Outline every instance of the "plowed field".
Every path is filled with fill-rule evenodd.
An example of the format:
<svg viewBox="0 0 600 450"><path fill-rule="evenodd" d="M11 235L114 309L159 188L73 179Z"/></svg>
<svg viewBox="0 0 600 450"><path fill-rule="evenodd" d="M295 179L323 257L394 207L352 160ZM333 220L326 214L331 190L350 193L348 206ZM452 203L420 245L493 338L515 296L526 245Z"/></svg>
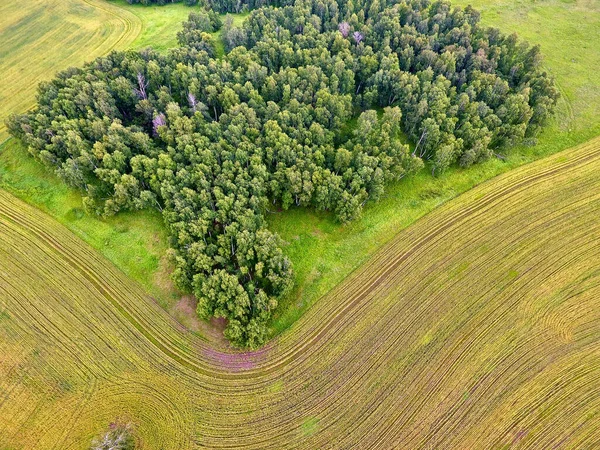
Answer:
<svg viewBox="0 0 600 450"><path fill-rule="evenodd" d="M312 308L289 330L259 352L238 354L212 347L179 326L136 285L63 226L5 192L0 193L0 449L82 449L116 418L133 422L141 449L218 448L222 449L345 448L533 448L597 448L600 437L600 138L581 146L515 170L494 179L445 204L406 229Z"/></svg>

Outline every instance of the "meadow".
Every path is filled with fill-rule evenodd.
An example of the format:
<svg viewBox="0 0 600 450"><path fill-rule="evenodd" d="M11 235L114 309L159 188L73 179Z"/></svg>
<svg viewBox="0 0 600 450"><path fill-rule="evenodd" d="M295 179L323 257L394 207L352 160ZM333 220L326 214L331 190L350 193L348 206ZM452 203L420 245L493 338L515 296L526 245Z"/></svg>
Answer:
<svg viewBox="0 0 600 450"><path fill-rule="evenodd" d="M600 437L600 269L600 225L597 220L600 209L600 137L585 144L499 176L450 201L395 236L355 272L307 311L292 327L261 350L251 353L232 353L215 342L204 342L173 321L139 286L56 220L0 190L0 373L0 449L81 449L116 420L131 422L140 449L225 448L375 448L592 448Z"/></svg>
<svg viewBox="0 0 600 450"><path fill-rule="evenodd" d="M142 25L140 31L128 48L139 50L148 47L152 47L158 50L164 50L177 46L176 34L181 28L181 23L186 20L190 12L199 9L186 6L184 3L176 3L163 6L135 4L130 5L124 0L105 0L110 4L136 16Z"/></svg>
<svg viewBox="0 0 600 450"><path fill-rule="evenodd" d="M538 139L536 146L522 146L508 150L504 159L494 159L466 170L454 168L433 180L426 172L388 187L383 199L366 207L362 218L343 227L331 215L298 209L269 214L269 227L280 234L287 243L285 251L293 262L296 274L294 290L283 301L272 325L275 336L287 329L306 312L308 308L364 262L397 233L448 200L486 180L519 166L570 147L600 134L600 101L596 102L600 86L600 76L595 69L600 63L600 55L593 44L600 39L600 10L594 2L583 1L569 2L548 1L532 3L495 0L473 4L481 9L483 22L507 32L514 31L531 42L540 44L547 68L555 77L562 94L556 118ZM55 177L49 174L16 142L10 141L0 149L0 186L51 214L107 257L127 274L142 284L164 307L173 312L180 297L173 289L168 279L169 268L162 257L166 246L164 229L157 214L146 213L141 216L121 214L107 221L86 216L82 218L79 194L67 188ZM122 8L125 15L133 15L142 23L136 36L128 46L134 49L152 45L162 49L174 45L176 32L189 10L180 4L146 8L140 5L129 5L123 0L109 2L113 8ZM191 318L184 315L179 319L189 324ZM240 22L244 16L238 16L235 21Z"/></svg>
<svg viewBox="0 0 600 450"><path fill-rule="evenodd" d="M139 50L150 47L160 51L164 51L177 46L177 40L176 36L182 27L182 22L186 20L191 11L197 11L198 7L189 7L182 3L177 3L160 6L155 5L129 4L124 0L106 0L110 3L121 8L129 13L134 14L142 23L141 31L135 39L128 47L135 50ZM231 14L234 26L240 26L244 19L250 13L242 13L238 14ZM217 45L217 51L220 55L225 51L220 39L220 32L212 33ZM221 13L221 18L224 19L226 15Z"/></svg>

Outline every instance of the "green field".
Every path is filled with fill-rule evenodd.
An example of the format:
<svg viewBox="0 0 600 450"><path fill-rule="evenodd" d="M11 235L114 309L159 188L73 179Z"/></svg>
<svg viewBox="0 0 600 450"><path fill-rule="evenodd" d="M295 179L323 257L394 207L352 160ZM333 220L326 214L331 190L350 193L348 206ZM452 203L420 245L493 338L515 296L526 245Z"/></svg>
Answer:
<svg viewBox="0 0 600 450"><path fill-rule="evenodd" d="M181 23L186 20L190 12L199 9L188 7L181 3L170 4L165 6L156 6L154 5L146 6L139 4L130 5L124 0L104 0L109 3L126 11L131 14L135 15L142 24L141 30L135 40L130 44L129 48L136 49L142 49L148 47L152 47L159 50L163 50L177 46L176 34L181 28Z"/></svg>
<svg viewBox="0 0 600 450"><path fill-rule="evenodd" d="M168 298L172 292L165 282L169 278L166 273L159 279L161 269L165 264L163 257L167 247L167 238L160 214L154 211L121 214L117 217L101 220L83 212L81 194L69 187L30 156L16 140L12 139L5 144L0 155L0 186L9 190L20 198L48 213L94 247L99 250L115 264L120 267L131 277L142 284L146 290L158 299Z"/></svg>
<svg viewBox="0 0 600 450"><path fill-rule="evenodd" d="M600 246L600 176L600 138L581 146L514 170L468 191L399 233L360 268L306 312L298 322L262 350L251 353L231 353L215 344L206 344L174 322L141 288L58 222L1 190L0 200L0 449L83 449L115 420L131 422L139 449L243 448L252 449L358 447L363 448L593 448L600 437Z"/></svg>
<svg viewBox="0 0 600 450"><path fill-rule="evenodd" d="M200 7L190 7L186 6L182 3L177 3L160 6L153 5L147 6L136 4L130 5L124 0L105 0L110 3L121 8L138 17L142 24L142 28L139 34L129 47L136 50L151 47L158 50L164 50L177 46L176 33L182 29L181 23L185 21L191 11L198 11ZM242 14L232 14L234 24L239 27L248 13ZM219 32L214 33L215 40L219 40ZM220 16L224 19L224 14Z"/></svg>

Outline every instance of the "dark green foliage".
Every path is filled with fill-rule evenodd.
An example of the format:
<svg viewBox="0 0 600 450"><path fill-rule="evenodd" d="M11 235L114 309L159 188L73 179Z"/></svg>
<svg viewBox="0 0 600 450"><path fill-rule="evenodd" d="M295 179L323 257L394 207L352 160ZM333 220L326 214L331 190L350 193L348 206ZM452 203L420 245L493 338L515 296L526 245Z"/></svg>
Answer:
<svg viewBox="0 0 600 450"><path fill-rule="evenodd" d="M179 45L192 48L196 50L204 50L209 56L214 57L215 53L215 46L211 35L209 34L220 29L222 25L220 18L215 12L191 12L187 21L183 23L183 29L177 33L177 40Z"/></svg>
<svg viewBox="0 0 600 450"><path fill-rule="evenodd" d="M221 26L211 13L192 13L178 37L182 47L163 55L152 51L113 53L79 69L69 69L41 86L35 111L9 120L10 131L29 145L32 153L50 166L69 183L85 191L86 209L107 216L123 209L160 208L171 236L170 256L175 268L173 277L179 287L197 296L199 316L228 318L226 335L235 345L257 347L269 336L266 327L279 298L292 285L292 270L277 236L267 230L264 217L270 208L304 206L333 212L343 223L357 217L366 201L379 199L387 183L422 169L425 159L435 175L454 163L467 166L490 156L493 150L535 134L551 113L558 95L550 78L540 70L539 51L497 31L478 26L478 14L470 8L451 10L447 2L407 2L301 0L290 6L254 10L240 29L226 19L222 30L228 53L222 60L212 58L215 49L209 33ZM413 152L402 141L402 131L416 144ZM356 128L349 132L347 123L356 118Z"/></svg>
<svg viewBox="0 0 600 450"><path fill-rule="evenodd" d="M204 0L207 7L220 13L238 13L249 10L272 6L277 7L286 6L290 6L294 4L294 0Z"/></svg>
<svg viewBox="0 0 600 450"><path fill-rule="evenodd" d="M204 50L211 57L215 57L215 45L212 37L209 33L217 32L223 25L221 19L218 14L213 11L202 11L197 13L195 12L190 13L187 21L183 23L183 29L177 33L177 37L178 43L182 46L189 47L198 50Z"/></svg>

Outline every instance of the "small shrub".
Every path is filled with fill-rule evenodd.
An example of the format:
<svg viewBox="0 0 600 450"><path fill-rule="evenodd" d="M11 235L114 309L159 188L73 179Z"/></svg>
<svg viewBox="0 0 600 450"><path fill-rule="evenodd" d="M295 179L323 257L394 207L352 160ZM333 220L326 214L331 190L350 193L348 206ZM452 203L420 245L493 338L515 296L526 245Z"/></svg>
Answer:
<svg viewBox="0 0 600 450"><path fill-rule="evenodd" d="M93 441L90 450L135 450L135 441L132 432L131 424L115 423L111 423L107 432L100 438Z"/></svg>

